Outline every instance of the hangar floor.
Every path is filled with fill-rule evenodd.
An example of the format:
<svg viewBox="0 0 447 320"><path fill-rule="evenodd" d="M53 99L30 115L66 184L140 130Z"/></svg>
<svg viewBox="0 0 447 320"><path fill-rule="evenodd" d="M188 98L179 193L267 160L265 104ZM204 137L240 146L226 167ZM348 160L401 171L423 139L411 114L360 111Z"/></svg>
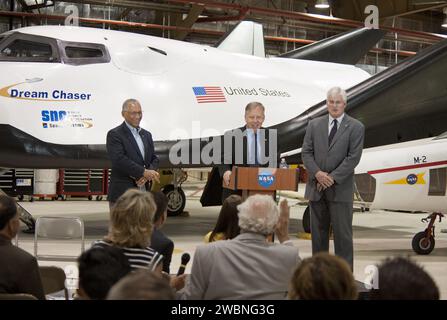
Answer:
<svg viewBox="0 0 447 320"><path fill-rule="evenodd" d="M368 265L380 263L386 257L399 255L404 256L410 256L423 265L435 280L440 289L442 299L447 299L447 237L447 233L440 233L441 229L445 228L445 222L437 224L436 239L436 246L433 252L427 256L418 256L411 250L411 240L415 233L424 230L426 224L421 223L420 219L426 217L427 213L407 213L383 211L362 212L355 212L353 221L354 231L355 268L354 272L356 280L363 281L367 276L365 269ZM187 196L186 213L178 217L169 218L163 230L175 243L175 250L171 266L171 272L176 272L180 264L180 257L183 252L187 252L193 255L196 246L202 243L203 236L213 227L219 211L219 207L202 208L199 201L200 195L200 186L195 184L186 184L184 189ZM36 217L44 215L79 216L85 221L86 247L93 241L101 238L107 233L108 223L108 203L104 201L88 201L84 199L74 199L70 201L49 201L21 202L21 205ZM312 254L310 241L298 236L302 231L302 217L306 206L300 204L299 194L293 195L289 194L289 202L292 206L290 228L291 237L298 248L302 257L308 257ZM43 242L39 252L53 254L78 255L79 247L74 243L70 241L68 243L54 242ZM33 254L33 236L20 232L19 239L19 246ZM64 267L74 263L40 261L41 265L57 265ZM186 272L190 272L191 262L187 266Z"/></svg>

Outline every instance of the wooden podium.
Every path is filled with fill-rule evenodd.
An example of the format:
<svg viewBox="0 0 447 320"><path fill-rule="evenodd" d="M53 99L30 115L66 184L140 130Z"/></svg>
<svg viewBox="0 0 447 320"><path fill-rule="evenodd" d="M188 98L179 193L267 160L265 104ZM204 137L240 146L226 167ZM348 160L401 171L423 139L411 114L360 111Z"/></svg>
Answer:
<svg viewBox="0 0 447 320"><path fill-rule="evenodd" d="M228 186L223 185L224 188L235 190L242 190L242 197L244 201L249 195L258 194L274 195L277 190L287 190L298 191L299 174L299 169L291 169L255 167L241 167L233 166L230 182Z"/></svg>

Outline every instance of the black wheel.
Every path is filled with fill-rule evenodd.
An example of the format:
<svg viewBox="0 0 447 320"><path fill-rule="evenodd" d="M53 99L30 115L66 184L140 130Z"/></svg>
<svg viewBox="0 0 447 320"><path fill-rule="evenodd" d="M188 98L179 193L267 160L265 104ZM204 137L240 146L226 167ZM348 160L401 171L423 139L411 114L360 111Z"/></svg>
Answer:
<svg viewBox="0 0 447 320"><path fill-rule="evenodd" d="M34 197L31 196L29 200L29 202L33 202L34 201Z"/></svg>
<svg viewBox="0 0 447 320"><path fill-rule="evenodd" d="M101 196L97 196L96 199L98 201L100 201L104 198Z"/></svg>
<svg viewBox="0 0 447 320"><path fill-rule="evenodd" d="M414 251L418 254L423 255L427 255L431 253L435 246L435 240L433 236L431 235L427 240L426 235L426 231L424 231L417 233L413 238L412 243L412 247Z"/></svg>
<svg viewBox="0 0 447 320"><path fill-rule="evenodd" d="M19 201L23 201L24 197L23 195L18 195L18 199Z"/></svg>
<svg viewBox="0 0 447 320"><path fill-rule="evenodd" d="M174 188L174 186L172 185L167 185L163 188L162 192L167 196L168 200L168 205L167 212L168 216L176 216L180 215L183 211L185 207L186 203L186 197L184 192L181 187Z"/></svg>
<svg viewBox="0 0 447 320"><path fill-rule="evenodd" d="M303 215L302 221L302 225L305 232L307 233L311 233L310 220L310 210L309 206L307 206Z"/></svg>
<svg viewBox="0 0 447 320"><path fill-rule="evenodd" d="M92 195L89 195L88 198L89 202L90 201L93 199Z"/></svg>

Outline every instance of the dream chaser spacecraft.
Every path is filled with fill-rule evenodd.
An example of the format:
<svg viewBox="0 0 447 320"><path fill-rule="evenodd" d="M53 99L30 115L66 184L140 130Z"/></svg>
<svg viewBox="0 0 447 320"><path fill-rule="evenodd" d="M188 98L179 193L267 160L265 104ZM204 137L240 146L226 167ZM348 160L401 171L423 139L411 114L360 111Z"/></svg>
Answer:
<svg viewBox="0 0 447 320"><path fill-rule="evenodd" d="M126 98L135 98L141 102L144 114L141 125L152 132L162 168L211 166L190 154L186 160L174 164L169 157L169 151L173 145L188 146L198 144L202 151L212 137L222 135L226 130L239 127L243 121L243 108L249 101L261 101L266 107L266 127L278 130L278 153L300 148L309 119L325 114L325 94L331 86L340 86L348 90L348 112L366 125L365 147L389 144L437 135L445 131L447 94L443 78L447 70L447 42L443 41L391 68L372 77L360 69L348 64L342 56L350 51L343 47L343 40L326 40L320 48L317 44L309 47L310 55L306 55L306 50L281 57L266 58L263 50L262 27L251 23L243 23L221 42L217 48L131 33L98 29L55 26L42 26L17 29L0 35L0 168L106 168L110 165L105 148L106 131L122 122L121 105Z"/></svg>
<svg viewBox="0 0 447 320"><path fill-rule="evenodd" d="M370 77L367 73L353 66L280 58L269 58L230 52L226 40L220 49L138 34L96 29L46 26L18 29L3 35L0 50L0 101L2 112L0 117L2 154L0 161L2 167L56 168L60 166L74 168L103 168L109 165L105 150L105 140L107 131L122 122L121 111L122 102L130 97L140 100L144 114L141 126L152 132L161 161L161 167L194 167L208 165L192 158L179 164L172 164L166 152L178 138L187 141L223 134L226 130L239 127L243 120L244 106L251 101L261 101L267 108L266 126L283 123L324 99L327 88L336 85L348 88Z"/></svg>

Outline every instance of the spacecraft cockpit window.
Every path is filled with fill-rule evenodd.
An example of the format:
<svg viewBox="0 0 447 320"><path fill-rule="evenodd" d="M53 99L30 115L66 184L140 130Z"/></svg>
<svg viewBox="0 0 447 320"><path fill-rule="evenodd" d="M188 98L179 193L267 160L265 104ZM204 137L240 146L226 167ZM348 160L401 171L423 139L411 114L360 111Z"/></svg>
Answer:
<svg viewBox="0 0 447 320"><path fill-rule="evenodd" d="M60 41L59 44L61 50L61 54L63 62L67 64L77 65L81 65L101 63L106 63L110 62L110 56L107 49L104 44L90 43L84 43L74 42Z"/></svg>
<svg viewBox="0 0 447 320"><path fill-rule="evenodd" d="M102 51L98 49L92 48L88 48L76 47L69 46L65 47L65 52L68 58L95 58L102 57L103 55Z"/></svg>
<svg viewBox="0 0 447 320"><path fill-rule="evenodd" d="M45 37L26 34L16 32L5 38L0 43L0 61L9 61L16 62L14 61L27 62L41 62L52 63L60 61L55 39Z"/></svg>
<svg viewBox="0 0 447 320"><path fill-rule="evenodd" d="M28 57L26 58L49 59L52 57L52 53L51 46L47 44L29 41L23 40L16 40L11 43L5 48L1 52L1 56L4 57L21 58Z"/></svg>

